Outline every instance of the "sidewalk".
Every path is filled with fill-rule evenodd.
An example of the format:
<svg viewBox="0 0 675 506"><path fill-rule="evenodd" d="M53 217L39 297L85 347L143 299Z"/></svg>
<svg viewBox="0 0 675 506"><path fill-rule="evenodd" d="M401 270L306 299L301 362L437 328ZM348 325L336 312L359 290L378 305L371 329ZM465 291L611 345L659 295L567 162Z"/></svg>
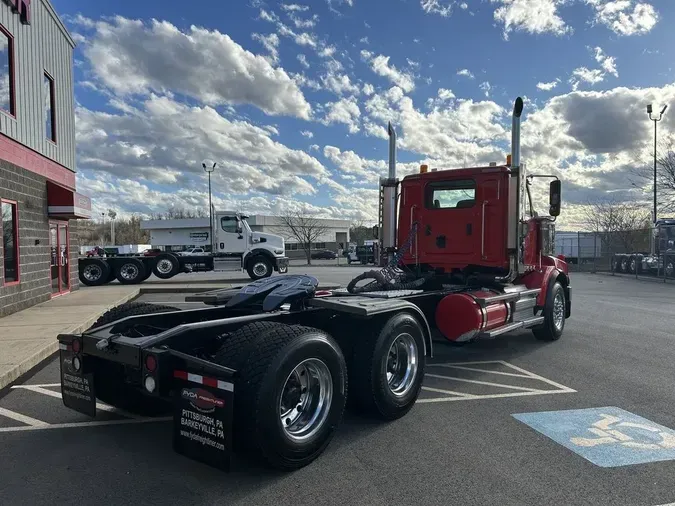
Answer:
<svg viewBox="0 0 675 506"><path fill-rule="evenodd" d="M0 319L0 390L57 351L58 345L56 338L59 333L79 332L91 326L99 316L109 309L132 299L139 295L141 286L109 285L104 287L88 288L84 287L70 294L56 298Z"/></svg>

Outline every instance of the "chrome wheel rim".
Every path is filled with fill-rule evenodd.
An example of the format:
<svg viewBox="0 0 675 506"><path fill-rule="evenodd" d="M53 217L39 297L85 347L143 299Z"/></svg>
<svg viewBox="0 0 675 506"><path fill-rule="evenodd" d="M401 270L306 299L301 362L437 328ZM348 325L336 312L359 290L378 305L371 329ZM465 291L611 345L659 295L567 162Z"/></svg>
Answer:
<svg viewBox="0 0 675 506"><path fill-rule="evenodd" d="M405 396L410 390L414 383L418 368L418 356L417 345L412 335L406 333L402 333L393 341L388 352L386 368L386 374L388 387L392 394L397 397Z"/></svg>
<svg viewBox="0 0 675 506"><path fill-rule="evenodd" d="M138 277L139 273L139 270L137 266L133 264L124 264L120 269L120 275L123 279L128 280L132 280Z"/></svg>
<svg viewBox="0 0 675 506"><path fill-rule="evenodd" d="M555 327L558 331L562 330L563 323L564 319L564 301L562 293L558 292L555 296L553 306L553 323Z"/></svg>
<svg viewBox="0 0 675 506"><path fill-rule="evenodd" d="M89 281L95 281L101 278L102 274L102 271L100 267L96 265L89 265L84 268L83 273L83 277Z"/></svg>
<svg viewBox="0 0 675 506"><path fill-rule="evenodd" d="M165 274L167 274L172 270L173 266L171 262L167 259L161 259L157 264L157 269L160 273Z"/></svg>
<svg viewBox="0 0 675 506"><path fill-rule="evenodd" d="M294 368L287 378L282 390L278 411L281 424L284 434L290 439L296 442L301 442L307 440L317 433L326 421L332 403L333 391L332 375L327 365L321 359L311 358L304 361Z"/></svg>
<svg viewBox="0 0 675 506"><path fill-rule="evenodd" d="M266 264L262 262L257 262L259 263L254 264L253 269L254 274L259 277L264 277L267 273L267 266Z"/></svg>
<svg viewBox="0 0 675 506"><path fill-rule="evenodd" d="M631 272L635 272L636 266L636 261L634 260L632 260L630 264L630 268Z"/></svg>
<svg viewBox="0 0 675 506"><path fill-rule="evenodd" d="M670 276L672 275L674 270L675 270L672 263L668 263L666 267L666 275Z"/></svg>

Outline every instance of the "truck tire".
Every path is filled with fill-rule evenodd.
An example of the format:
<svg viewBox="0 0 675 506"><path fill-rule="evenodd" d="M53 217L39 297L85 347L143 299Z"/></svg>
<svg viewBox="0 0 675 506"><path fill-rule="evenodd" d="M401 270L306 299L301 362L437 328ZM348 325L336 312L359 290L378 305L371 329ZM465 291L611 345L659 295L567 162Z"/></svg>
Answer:
<svg viewBox="0 0 675 506"><path fill-rule="evenodd" d="M168 413L171 409L171 404L164 400L146 395L124 381L125 373L123 366L113 362L95 359L97 362L93 368L94 372L94 392L97 399L104 403L139 416L157 416ZM129 302L109 310L101 316L91 328L111 323L126 317L170 311L179 311L176 307L136 302Z"/></svg>
<svg viewBox="0 0 675 506"><path fill-rule="evenodd" d="M170 253L161 253L155 257L155 261L153 262L152 273L157 277L161 279L168 279L179 273L180 265L179 261L176 256Z"/></svg>
<svg viewBox="0 0 675 506"><path fill-rule="evenodd" d="M144 264L139 259L133 258L129 258L123 262L119 263L115 273L117 280L122 284L128 285L129 284L137 284L143 281L146 271Z"/></svg>
<svg viewBox="0 0 675 506"><path fill-rule="evenodd" d="M424 352L424 331L416 318L406 313L399 313L389 318L383 326L377 325L370 336L359 336L354 345L349 371L351 387L350 406L358 411L370 414L385 420L394 420L402 417L410 411L418 398L422 386L426 358Z"/></svg>
<svg viewBox="0 0 675 506"><path fill-rule="evenodd" d="M565 324L565 292L561 284L556 281L547 297L543 311L544 322L540 327L536 327L532 329L535 338L542 341L553 341L557 340L562 336Z"/></svg>
<svg viewBox="0 0 675 506"><path fill-rule="evenodd" d="M111 309L107 311L97 319L95 323L85 332L99 326L107 324L127 317L140 315L171 311L179 311L180 309L172 306L152 304L153 303L135 302L127 302Z"/></svg>
<svg viewBox="0 0 675 506"><path fill-rule="evenodd" d="M268 321L258 321L243 326L225 338L223 343L214 356L213 361L221 365L228 364L227 366L238 371L246 360L252 348L252 344L258 336L262 337L275 329L280 323Z"/></svg>
<svg viewBox="0 0 675 506"><path fill-rule="evenodd" d="M87 286L99 286L107 283L111 268L104 260L95 258L88 258L86 259L80 259L78 263L79 277L80 282Z"/></svg>
<svg viewBox="0 0 675 506"><path fill-rule="evenodd" d="M115 280L116 278L116 274L114 269L110 268L109 270L109 274L107 279L106 284L111 282Z"/></svg>
<svg viewBox="0 0 675 506"><path fill-rule="evenodd" d="M611 272L615 272L613 273L619 272L619 261L618 257L614 256L612 256L611 263Z"/></svg>
<svg viewBox="0 0 675 506"><path fill-rule="evenodd" d="M240 339L253 345L242 349L243 357L221 355L224 367L239 366L239 375L235 382L233 431L236 450L262 461L272 468L289 471L304 467L320 456L330 442L342 418L347 394L347 371L344 358L338 344L325 332L309 327L278 324L255 337Z"/></svg>
<svg viewBox="0 0 675 506"><path fill-rule="evenodd" d="M628 257L626 256L622 256L620 259L620 272L624 273L628 273Z"/></svg>
<svg viewBox="0 0 675 506"><path fill-rule="evenodd" d="M256 255L256 256L247 261L247 272L249 276L252 280L256 280L264 278L271 277L273 268L269 259L262 255Z"/></svg>

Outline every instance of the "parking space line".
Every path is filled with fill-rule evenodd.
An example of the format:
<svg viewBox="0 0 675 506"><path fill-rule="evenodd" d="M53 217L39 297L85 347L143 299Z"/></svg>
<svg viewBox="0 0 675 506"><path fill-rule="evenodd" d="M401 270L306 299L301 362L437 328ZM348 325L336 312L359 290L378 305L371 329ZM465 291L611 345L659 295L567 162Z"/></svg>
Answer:
<svg viewBox="0 0 675 506"><path fill-rule="evenodd" d="M45 388L46 387L60 387L61 383L50 383L46 384L31 384L19 385L15 385L10 388L14 389L19 388L23 388L24 386L39 387Z"/></svg>
<svg viewBox="0 0 675 506"><path fill-rule="evenodd" d="M422 386L422 390L445 394L452 395L463 398L469 398L480 397L473 394L470 394L453 391L424 386Z"/></svg>
<svg viewBox="0 0 675 506"><path fill-rule="evenodd" d="M97 402L96 404L96 408L101 410L118 414L128 418L137 419L143 418L136 415L130 413L118 408ZM50 396L55 398L62 399L62 394L59 392L55 392L38 386L30 385L20 385L16 387Z"/></svg>
<svg viewBox="0 0 675 506"><path fill-rule="evenodd" d="M48 423L25 415L18 413L2 407L0 407L0 415L28 425L33 428L38 428L50 425Z"/></svg>
<svg viewBox="0 0 675 506"><path fill-rule="evenodd" d="M540 380L550 385L558 388L566 393L576 393L576 390L570 388L546 378L511 364L503 361L498 361L506 366L523 373L528 374L531 378Z"/></svg>
<svg viewBox="0 0 675 506"><path fill-rule="evenodd" d="M172 417L161 417L157 418L144 418L117 420L96 421L86 422L79 422L52 424L47 424L39 426L5 427L0 427L0 433L29 431L53 429L78 428L89 427L115 425L135 424L142 423L163 422L172 420Z"/></svg>
<svg viewBox="0 0 675 506"><path fill-rule="evenodd" d="M539 391L519 392L515 392L499 394L477 395L473 397L450 397L426 399L418 399L416 403L431 403L442 402L459 401L472 400L493 399L528 396L552 394L569 393L561 390L541 390Z"/></svg>
<svg viewBox="0 0 675 506"><path fill-rule="evenodd" d="M523 378L528 379L532 376L521 374L510 373L499 371L493 371L485 369L474 368L462 366L445 364L428 364L428 367L441 367L455 369L477 372L493 374L501 375L505 376Z"/></svg>
<svg viewBox="0 0 675 506"><path fill-rule="evenodd" d="M474 380L434 374L429 373L425 373L425 376L441 379L484 385L504 388L522 391L527 392L539 393L546 392L546 390L535 389L510 385L501 384L497 383Z"/></svg>

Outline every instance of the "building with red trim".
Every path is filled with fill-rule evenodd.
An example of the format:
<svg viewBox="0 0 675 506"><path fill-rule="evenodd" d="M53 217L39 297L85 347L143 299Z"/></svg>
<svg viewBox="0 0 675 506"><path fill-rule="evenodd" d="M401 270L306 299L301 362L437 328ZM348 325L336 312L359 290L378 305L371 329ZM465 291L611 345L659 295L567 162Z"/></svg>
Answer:
<svg viewBox="0 0 675 506"><path fill-rule="evenodd" d="M78 248L75 220L91 217L91 199L76 192L75 164L75 130L73 64L74 41L48 0L0 0L0 218L0 317L79 288L77 266Z"/></svg>

